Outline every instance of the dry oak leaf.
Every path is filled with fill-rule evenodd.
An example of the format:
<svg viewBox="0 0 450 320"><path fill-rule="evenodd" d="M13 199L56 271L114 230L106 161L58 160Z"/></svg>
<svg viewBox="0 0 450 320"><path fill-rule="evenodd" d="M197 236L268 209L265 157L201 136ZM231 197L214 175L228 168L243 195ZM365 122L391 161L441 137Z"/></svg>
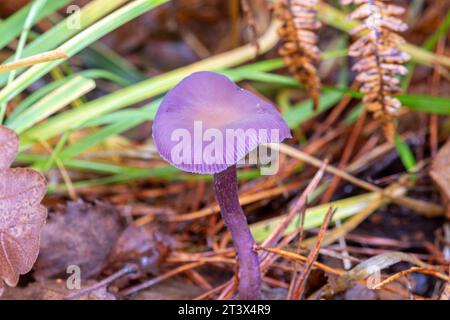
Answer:
<svg viewBox="0 0 450 320"><path fill-rule="evenodd" d="M434 182L439 189L441 194L443 203L446 208L446 215L449 220L450 218L450 138L445 145L440 149L436 157L433 159L430 174Z"/></svg>
<svg viewBox="0 0 450 320"><path fill-rule="evenodd" d="M0 125L0 295L3 288L3 281L9 286L16 286L19 280L19 276L29 272L37 258L39 252L40 236L41 230L46 221L47 211L40 203L46 193L46 183L44 177L37 172L29 169L9 169L15 158L18 148L18 137L13 131Z"/></svg>
<svg viewBox="0 0 450 320"><path fill-rule="evenodd" d="M81 270L81 278L86 279L94 277L102 271L107 262L107 258L123 229L123 220L117 208L109 203L97 201L93 203L85 202L81 200L74 202L68 202L66 207L59 211L49 213L49 219L42 232L40 254L35 266L35 278L41 281L47 278L67 276L66 270L69 265L78 265Z"/></svg>
<svg viewBox="0 0 450 320"><path fill-rule="evenodd" d="M158 274L159 266L174 248L180 248L181 244L177 242L174 238L162 232L159 225L147 224L140 226L135 226L131 224L124 230L116 242L109 258L110 265L124 266L122 264L131 262L136 263L141 267L143 271L153 274Z"/></svg>

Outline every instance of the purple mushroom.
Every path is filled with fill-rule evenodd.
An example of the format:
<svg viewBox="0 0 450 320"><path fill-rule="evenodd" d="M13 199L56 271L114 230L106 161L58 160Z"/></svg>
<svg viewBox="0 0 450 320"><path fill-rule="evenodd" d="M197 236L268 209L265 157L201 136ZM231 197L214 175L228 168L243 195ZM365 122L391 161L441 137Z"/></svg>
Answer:
<svg viewBox="0 0 450 320"><path fill-rule="evenodd" d="M238 295L240 299L261 299L261 278L257 253L253 249L255 242L250 232L244 212L239 202L236 164L261 144L270 143L278 143L291 136L287 125L279 113L273 106L257 96L239 87L226 77L217 73L203 71L191 75L182 80L178 85L167 93L156 115L153 126L153 137L156 147L163 158L174 166L184 171L201 174L213 174L215 195L220 206L223 219L231 234L237 253L239 268L239 280Z"/></svg>

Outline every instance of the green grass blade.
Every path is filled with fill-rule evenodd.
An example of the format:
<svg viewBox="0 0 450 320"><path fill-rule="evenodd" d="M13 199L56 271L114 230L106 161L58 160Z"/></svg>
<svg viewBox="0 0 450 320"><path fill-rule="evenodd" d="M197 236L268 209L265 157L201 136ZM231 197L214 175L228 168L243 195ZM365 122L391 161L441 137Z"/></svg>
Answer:
<svg viewBox="0 0 450 320"><path fill-rule="evenodd" d="M83 152L87 149L94 146L99 143L100 143L109 137L123 132L138 125L147 120L143 117L135 119L132 121L123 121L107 126L83 139L75 143L64 149L60 154L60 158L71 158Z"/></svg>
<svg viewBox="0 0 450 320"><path fill-rule="evenodd" d="M59 80L54 81L46 85L29 95L22 101L16 107L6 120L6 125L10 124L11 122L16 120L18 116L32 105L52 92L61 86L65 84L77 76L92 79L102 79L110 81L115 83L121 86L126 86L127 82L124 82L121 78L116 75L104 70L91 69L79 72L75 75L72 75Z"/></svg>
<svg viewBox="0 0 450 320"><path fill-rule="evenodd" d="M150 121L154 119L157 110L162 100L163 99L158 99L153 102L138 109L131 109L121 110L104 115L91 120L82 125L83 129L84 128L95 126L107 125L125 121L133 121L137 119L142 119L142 118L146 121Z"/></svg>
<svg viewBox="0 0 450 320"><path fill-rule="evenodd" d="M36 19L37 16L47 1L48 0L35 0L32 5L28 14L25 20L24 24L19 40L14 56L13 61L17 61L21 59L26 42L31 28ZM0 104L0 126L3 122L4 118L8 101L4 101L4 102ZM7 83L10 84L14 79L17 73L17 70L12 70L8 75L8 79Z"/></svg>
<svg viewBox="0 0 450 320"><path fill-rule="evenodd" d="M401 95L396 97L402 102L402 104L406 107L416 111L446 115L450 115L450 98L446 97L423 96L413 95ZM240 80L251 80L265 82L272 84L287 86L298 87L298 82L290 76L287 76L256 71L247 71L240 74ZM345 95L360 99L363 97L363 94L357 91L344 87L337 87L323 86L323 92L339 92ZM232 71L227 73L234 75L235 73Z"/></svg>
<svg viewBox="0 0 450 320"><path fill-rule="evenodd" d="M0 34L2 35L0 38L0 49L4 48L5 46L21 33L27 17L33 3L27 5L23 8L4 21L0 22ZM34 22L35 23L41 20L64 6L73 0L51 0L39 11Z"/></svg>
<svg viewBox="0 0 450 320"><path fill-rule="evenodd" d="M421 96L411 95L405 95L398 97L404 106L413 110L418 111L437 114L444 115L450 115L450 98L446 97Z"/></svg>
<svg viewBox="0 0 450 320"><path fill-rule="evenodd" d="M69 17L63 20L51 29L37 38L25 47L23 54L25 57L37 54L43 52L53 50L78 33L88 27L126 2L126 0L111 0L107 1L101 0L96 0L89 3L82 8L79 13L81 18L80 25L80 29L76 28L71 28L68 22L71 17ZM6 84L7 78L4 74L0 74L0 85ZM55 0L51 0L51 4ZM50 5L47 3L46 7ZM8 59L7 62L11 60L12 59Z"/></svg>
<svg viewBox="0 0 450 320"><path fill-rule="evenodd" d="M167 2L167 0L136 0L119 9L80 33L59 47L62 50L70 57L82 50L105 35L131 20L161 4ZM9 85L0 91L0 103L7 102L21 92L31 84L57 66L63 61L55 61L38 65L29 69Z"/></svg>
<svg viewBox="0 0 450 320"><path fill-rule="evenodd" d="M402 139L400 135L396 134L394 140L396 149L402 162L406 169L408 171L412 170L416 165L417 163L413 153L406 142Z"/></svg>
<svg viewBox="0 0 450 320"><path fill-rule="evenodd" d="M337 209L336 213L333 218L333 222L338 219L341 220L345 219L358 213L368 207L370 203L378 197L378 195L374 193L370 193L362 195L356 196L313 207L306 210L305 215L304 227L306 230L318 227L320 227L327 212L330 206ZM262 242L281 223L285 216L278 216L271 219L265 220L251 225L250 228L256 242ZM294 231L300 224L300 216L296 216L285 230L285 234L288 234Z"/></svg>
<svg viewBox="0 0 450 320"><path fill-rule="evenodd" d="M99 42L80 52L79 56L90 66L93 67L106 70L118 76L127 81L128 85L145 80L147 77L132 64L124 58L105 45Z"/></svg>
<svg viewBox="0 0 450 320"><path fill-rule="evenodd" d="M316 111L313 110L313 103L309 100L303 102L293 108L288 110L282 114L288 125L292 129L297 129L299 125L307 121L313 117L329 109L341 100L343 95L337 92L328 92L320 95L320 104L318 110Z"/></svg>
<svg viewBox="0 0 450 320"><path fill-rule="evenodd" d="M66 83L37 102L18 116L12 121L8 123L8 127L14 130L19 134L25 130L31 127L35 124L60 110L85 94L95 88L95 82L90 79L84 78L80 76L76 76L71 80Z"/></svg>

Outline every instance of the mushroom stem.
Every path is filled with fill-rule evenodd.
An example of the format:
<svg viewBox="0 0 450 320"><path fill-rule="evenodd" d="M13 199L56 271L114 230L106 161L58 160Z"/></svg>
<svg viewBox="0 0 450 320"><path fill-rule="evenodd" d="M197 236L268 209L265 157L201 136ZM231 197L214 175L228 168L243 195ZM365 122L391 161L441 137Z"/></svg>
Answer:
<svg viewBox="0 0 450 320"><path fill-rule="evenodd" d="M246 300L254 300L261 299L261 276L259 266L258 254L253 250L255 242L250 230L243 210L239 202L238 193L237 170L235 165L234 165L221 172L214 174L214 181L215 195L221 209L221 213L224 221L231 234L237 253L239 268L239 285L238 287L239 299Z"/></svg>

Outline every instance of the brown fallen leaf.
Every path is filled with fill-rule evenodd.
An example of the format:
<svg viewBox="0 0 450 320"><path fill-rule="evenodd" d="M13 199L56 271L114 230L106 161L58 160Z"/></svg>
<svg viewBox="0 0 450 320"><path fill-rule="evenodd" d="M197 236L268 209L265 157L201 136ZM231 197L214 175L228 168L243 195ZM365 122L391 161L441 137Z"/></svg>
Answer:
<svg viewBox="0 0 450 320"><path fill-rule="evenodd" d="M19 147L19 143L17 135L11 130L5 127L0 126L0 169L7 169L11 166L15 159Z"/></svg>
<svg viewBox="0 0 450 320"><path fill-rule="evenodd" d="M167 257L171 250L177 246L177 244L173 238L159 230L157 226L150 224L146 224L142 226L135 226L131 224L122 233L116 243L108 260L109 260L112 266L116 265L120 266L129 262L137 263L144 272L155 274L159 273L158 268L159 264Z"/></svg>
<svg viewBox="0 0 450 320"><path fill-rule="evenodd" d="M41 230L46 221L47 211L40 203L46 192L46 183L44 177L36 171L18 168L14 169L9 168L15 158L18 148L18 137L13 131L0 125L0 295L3 288L3 281L9 286L16 286L19 280L19 276L30 271L38 256Z"/></svg>
<svg viewBox="0 0 450 320"><path fill-rule="evenodd" d="M435 158L434 160L433 158L430 174L434 182L440 191L443 203L446 209L446 215L449 220L450 218L450 138L446 144L442 147Z"/></svg>
<svg viewBox="0 0 450 320"><path fill-rule="evenodd" d="M76 202L68 202L64 212L56 212L51 214L47 225L43 228L41 246L41 252L35 266L35 277L40 280L56 276L67 277L66 271L69 266L76 265L81 269L81 279L88 279L100 273L104 267L108 256L123 228L122 220L118 211L114 206L104 202L87 203L80 200Z"/></svg>
<svg viewBox="0 0 450 320"><path fill-rule="evenodd" d="M4 294L0 300L61 300L65 299L67 295L73 291L67 289L63 280L48 280L41 283L39 282L32 283L23 288L10 288L6 289ZM77 298L77 300L116 300L115 296L108 292L105 287L102 287ZM85 287L93 285L97 282L90 280L85 283Z"/></svg>
<svg viewBox="0 0 450 320"><path fill-rule="evenodd" d="M329 298L334 295L347 290L348 288L362 280L367 279L368 286L372 287L380 282L379 278L382 270L395 264L401 262L408 262L415 265L423 267L427 266L425 263L411 255L401 252L393 252L385 253L372 257L362 262L334 280L325 285L322 291L322 296Z"/></svg>
<svg viewBox="0 0 450 320"><path fill-rule="evenodd" d="M374 291L369 289L365 286L359 284L355 284L349 288L348 289L345 293L345 300L375 300L378 298L377 297Z"/></svg>

